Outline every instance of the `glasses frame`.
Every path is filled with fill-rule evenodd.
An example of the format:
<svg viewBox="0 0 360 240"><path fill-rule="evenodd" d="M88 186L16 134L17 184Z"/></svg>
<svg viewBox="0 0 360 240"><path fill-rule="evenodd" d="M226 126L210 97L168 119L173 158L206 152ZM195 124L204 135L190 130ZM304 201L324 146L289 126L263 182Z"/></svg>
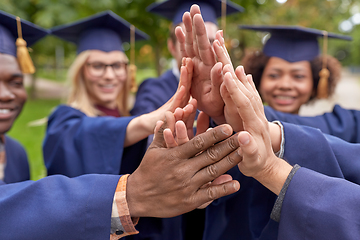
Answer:
<svg viewBox="0 0 360 240"><path fill-rule="evenodd" d="M107 67L111 67L115 76L119 77L119 76L116 72L114 68L114 64L115 65L120 63L123 69L127 70L128 62L123 62L119 61L111 64L106 64L102 62L97 61L93 61L95 62L86 63L86 65L88 69L89 74L95 77L103 77L106 72ZM92 74L90 68L95 64L102 64L103 66L102 73L98 75Z"/></svg>

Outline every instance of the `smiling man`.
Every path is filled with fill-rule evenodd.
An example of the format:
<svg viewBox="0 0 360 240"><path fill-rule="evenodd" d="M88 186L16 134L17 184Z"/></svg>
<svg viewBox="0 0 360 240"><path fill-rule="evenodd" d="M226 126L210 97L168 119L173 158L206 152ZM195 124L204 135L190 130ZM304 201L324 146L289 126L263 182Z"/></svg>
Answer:
<svg viewBox="0 0 360 240"><path fill-rule="evenodd" d="M23 147L16 141L4 134L11 129L14 122L20 113L26 101L27 97L26 91L23 84L23 72L19 64L19 60L16 56L17 50L15 44L18 32L17 25L14 17L4 12L0 11L0 179L7 183L13 183L30 179L29 167L26 153ZM23 31L23 38L31 45L41 38L47 35L46 31L26 21L21 21L21 27Z"/></svg>

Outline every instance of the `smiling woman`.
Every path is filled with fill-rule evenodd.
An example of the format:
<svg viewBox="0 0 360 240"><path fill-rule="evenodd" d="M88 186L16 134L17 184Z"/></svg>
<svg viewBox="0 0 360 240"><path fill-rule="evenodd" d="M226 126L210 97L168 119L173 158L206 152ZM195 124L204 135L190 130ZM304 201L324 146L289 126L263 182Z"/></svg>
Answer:
<svg viewBox="0 0 360 240"><path fill-rule="evenodd" d="M289 113L298 114L301 106L317 98L325 98L329 97L334 93L335 87L340 78L341 65L336 58L326 55L320 55L319 45L317 38L322 37L326 38L325 42L327 42L327 37L350 40L351 38L322 31L294 26L240 26L245 29L270 32L271 36L265 44L262 51L251 52L246 54L242 60L243 65L246 73L253 75L254 82L261 96L263 101L276 110ZM328 75L324 78L320 78L320 72L328 70ZM324 79L321 83L319 79Z"/></svg>

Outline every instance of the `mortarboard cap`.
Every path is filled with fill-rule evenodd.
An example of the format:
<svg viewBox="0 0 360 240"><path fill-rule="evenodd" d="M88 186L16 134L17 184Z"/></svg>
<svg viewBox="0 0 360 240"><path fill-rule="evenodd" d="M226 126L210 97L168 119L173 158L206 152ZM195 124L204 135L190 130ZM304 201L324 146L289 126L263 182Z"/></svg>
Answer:
<svg viewBox="0 0 360 240"><path fill-rule="evenodd" d="M194 0L169 0L161 3L154 3L147 7L147 11L157 14L168 19L172 21L174 25L176 25L182 22L182 17L185 11L189 11L191 6L194 4L198 4L201 8L202 16L205 22L212 22L217 24L217 18L221 17L221 10L222 0L202 0L198 1ZM226 1L226 15L228 15L239 12L243 12L244 8L230 1Z"/></svg>
<svg viewBox="0 0 360 240"><path fill-rule="evenodd" d="M122 42L130 42L130 26L132 25L111 11L105 11L100 13L99 13L75 22L55 27L51 29L51 34L55 35L65 40L75 43L77 46L77 52L78 54L86 50L100 50L106 52L114 51L116 50L123 51ZM141 31L136 29L135 32L135 40L149 39L147 35Z"/></svg>
<svg viewBox="0 0 360 240"><path fill-rule="evenodd" d="M19 36L18 35L18 31L16 17L0 10L0 53L8 54L16 57L17 50L16 45L16 40ZM48 31L30 22L21 19L22 38L26 41L28 46L32 45L34 43L48 34Z"/></svg>
<svg viewBox="0 0 360 240"><path fill-rule="evenodd" d="M289 62L295 62L304 60L309 61L313 60L315 57L319 56L320 52L319 46L317 38L324 36L324 31L308 28L297 26L260 26L240 25L239 28L257 31L268 32L272 34L265 44L263 48L263 53L268 56L273 57L278 57L283 59ZM352 38L348 36L341 35L330 33L325 32L329 38L333 38L347 40L352 40Z"/></svg>

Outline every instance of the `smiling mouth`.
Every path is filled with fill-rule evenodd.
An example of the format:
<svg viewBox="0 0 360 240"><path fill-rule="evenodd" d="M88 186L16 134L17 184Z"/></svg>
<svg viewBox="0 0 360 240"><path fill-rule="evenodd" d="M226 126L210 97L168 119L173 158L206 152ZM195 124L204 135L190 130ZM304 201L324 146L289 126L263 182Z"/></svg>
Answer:
<svg viewBox="0 0 360 240"><path fill-rule="evenodd" d="M13 110L11 109L0 109L0 114L7 114L11 112Z"/></svg>
<svg viewBox="0 0 360 240"><path fill-rule="evenodd" d="M295 99L295 97L287 96L275 96L275 99L284 100L291 100Z"/></svg>
<svg viewBox="0 0 360 240"><path fill-rule="evenodd" d="M103 85L99 85L101 88L110 89L114 88L116 85L114 84L105 84Z"/></svg>

